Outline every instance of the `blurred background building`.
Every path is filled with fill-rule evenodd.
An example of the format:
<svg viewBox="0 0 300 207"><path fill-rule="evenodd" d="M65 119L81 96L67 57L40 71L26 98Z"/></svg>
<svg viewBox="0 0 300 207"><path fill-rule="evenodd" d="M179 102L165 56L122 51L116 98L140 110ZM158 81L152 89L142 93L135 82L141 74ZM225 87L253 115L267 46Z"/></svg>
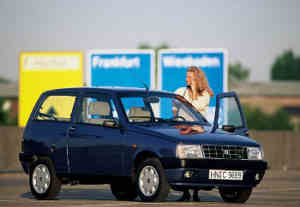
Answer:
<svg viewBox="0 0 300 207"><path fill-rule="evenodd" d="M300 124L300 81L273 81L271 82L240 82L236 83L231 86L230 90L236 91L239 96L241 103L248 106L252 108L260 108L264 112L268 114L272 114L279 110L285 111L290 117L292 123L296 126Z"/></svg>

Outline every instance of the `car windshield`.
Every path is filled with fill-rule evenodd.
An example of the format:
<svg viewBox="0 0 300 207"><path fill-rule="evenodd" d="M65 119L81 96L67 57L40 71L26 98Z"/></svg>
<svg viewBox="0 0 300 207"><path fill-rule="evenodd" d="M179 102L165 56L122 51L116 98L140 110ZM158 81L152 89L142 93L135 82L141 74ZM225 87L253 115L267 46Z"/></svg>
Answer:
<svg viewBox="0 0 300 207"><path fill-rule="evenodd" d="M150 95L146 96L140 95L142 96L121 96L120 99L127 117L129 123L143 123L147 122L156 123L190 123L195 124L210 125L204 117L188 102L182 96L176 95Z"/></svg>

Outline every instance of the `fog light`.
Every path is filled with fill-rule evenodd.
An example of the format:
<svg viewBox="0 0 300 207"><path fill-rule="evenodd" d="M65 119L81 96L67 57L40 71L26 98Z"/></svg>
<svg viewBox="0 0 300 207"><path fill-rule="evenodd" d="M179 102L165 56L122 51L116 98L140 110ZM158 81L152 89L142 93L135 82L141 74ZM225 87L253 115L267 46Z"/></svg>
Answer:
<svg viewBox="0 0 300 207"><path fill-rule="evenodd" d="M255 180L258 181L260 180L260 176L258 172L255 177Z"/></svg>
<svg viewBox="0 0 300 207"><path fill-rule="evenodd" d="M184 177L187 178L191 178L193 173L191 172L193 171L187 171L184 173Z"/></svg>

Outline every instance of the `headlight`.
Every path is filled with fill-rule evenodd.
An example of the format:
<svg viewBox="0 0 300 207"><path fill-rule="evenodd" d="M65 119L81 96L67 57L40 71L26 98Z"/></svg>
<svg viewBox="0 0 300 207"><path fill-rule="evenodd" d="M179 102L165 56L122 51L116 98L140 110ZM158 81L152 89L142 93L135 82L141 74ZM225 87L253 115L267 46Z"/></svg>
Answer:
<svg viewBox="0 0 300 207"><path fill-rule="evenodd" d="M190 145L178 144L176 150L176 157L180 159L195 159L204 158L203 155L200 145Z"/></svg>
<svg viewBox="0 0 300 207"><path fill-rule="evenodd" d="M262 160L264 155L263 150L261 148L255 147L249 147L247 148L248 158L250 160Z"/></svg>

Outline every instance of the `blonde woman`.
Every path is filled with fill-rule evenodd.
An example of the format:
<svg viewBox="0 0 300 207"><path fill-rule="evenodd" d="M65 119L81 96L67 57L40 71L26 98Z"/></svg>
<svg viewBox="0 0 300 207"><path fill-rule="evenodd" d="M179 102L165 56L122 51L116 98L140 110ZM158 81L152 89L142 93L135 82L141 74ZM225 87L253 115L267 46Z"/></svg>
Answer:
<svg viewBox="0 0 300 207"><path fill-rule="evenodd" d="M210 97L214 95L213 92L209 86L205 73L200 69L194 66L192 66L188 68L186 75L186 87L182 87L176 90L175 93L180 95L182 96L188 101L205 117L206 115L206 111L208 107L210 101Z"/></svg>
<svg viewBox="0 0 300 207"><path fill-rule="evenodd" d="M210 97L214 95L212 90L209 86L205 73L200 69L194 66L192 66L187 69L186 78L186 87L183 87L176 90L175 93L180 95L182 96L188 101L205 117L206 115L206 111L208 107L210 101ZM183 194L179 201L186 201L190 200L191 197L188 189L187 189L183 191ZM198 201L200 200L198 196L198 189L194 189L193 198L194 201ZM176 112L176 108L173 109L174 115Z"/></svg>

